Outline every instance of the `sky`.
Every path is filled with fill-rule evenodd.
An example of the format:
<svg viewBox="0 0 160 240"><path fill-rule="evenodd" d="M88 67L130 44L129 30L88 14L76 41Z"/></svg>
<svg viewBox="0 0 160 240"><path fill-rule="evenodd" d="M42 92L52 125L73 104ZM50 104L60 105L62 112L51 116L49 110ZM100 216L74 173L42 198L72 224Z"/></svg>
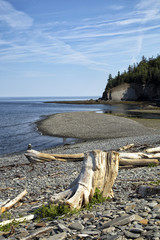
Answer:
<svg viewBox="0 0 160 240"><path fill-rule="evenodd" d="M60 96L101 96L107 83L108 75L112 74L113 78L119 72L127 70L128 66L140 61L143 55L147 58L156 57L160 52L160 0L65 0L0 0L0 97L4 97L49 96L53 97Z"/></svg>

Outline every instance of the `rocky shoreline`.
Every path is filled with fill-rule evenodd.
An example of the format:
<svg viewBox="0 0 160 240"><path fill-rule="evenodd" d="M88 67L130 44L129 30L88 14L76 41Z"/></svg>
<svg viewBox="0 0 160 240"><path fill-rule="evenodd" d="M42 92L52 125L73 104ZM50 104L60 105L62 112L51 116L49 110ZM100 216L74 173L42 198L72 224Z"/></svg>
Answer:
<svg viewBox="0 0 160 240"><path fill-rule="evenodd" d="M136 239L138 240L147 239L160 240L160 195L155 195L143 198L139 196L136 192L138 185L145 184L155 181L160 180L160 166L156 167L145 167L129 169L120 169L113 188L115 195L114 199L107 201L102 204L95 205L91 210L84 209L77 215L60 219L56 218L51 221L44 219L38 224L34 219L28 222L20 223L13 231L5 233L0 231L0 240L8 238L13 240L20 239L24 240L31 239L50 240L59 239L97 239L101 240L105 239L114 240ZM23 153L0 157L0 178L1 182L0 191L0 202L14 198L25 189L28 193L17 205L0 216L0 222L10 218L12 219L32 214L34 210L43 204L48 203L48 201L53 194L62 191L67 188L72 181L77 177L81 170L82 162L61 162L57 161L53 162L39 163L31 166ZM49 153L66 153L70 154L77 153L83 153L97 149L108 151L111 150L117 150L123 146L131 143L135 143L135 152L147 146L153 146L160 145L159 132L154 129L149 129L150 134L145 130L149 128L144 128L132 121L125 119L121 119L122 123L128 134L120 135L115 131L117 135L103 139L103 137L98 139L89 139L82 142L71 145L65 145L43 151ZM93 113L86 113L89 119L93 120ZM133 130L128 132L126 123L130 127L132 124ZM120 121L120 118L113 116L112 119ZM117 128L113 123L112 129ZM134 135L134 130L138 132ZM82 130L78 128L77 132ZM38 232L40 234L35 237ZM140 129L142 134L140 135Z"/></svg>
<svg viewBox="0 0 160 240"><path fill-rule="evenodd" d="M151 239L156 240L160 239L160 196L156 195L144 198L139 197L135 191L138 185L159 180L160 166L150 168L146 167L129 169L120 169L119 173L113 188L115 195L114 199L95 206L90 210L83 210L77 215L60 219L57 218L52 221L48 221L44 218L40 224L33 220L25 223L21 223L15 228L15 232L12 236L8 233L0 232L0 239L4 240L5 238L14 239L48 239L52 240L57 239L137 239ZM47 203L50 196L67 188L80 172L82 163L80 162L50 162L35 164L33 170L22 153L17 155L7 156L0 160L1 185L0 190L0 202L9 198L12 199L25 189L29 192L17 205L8 211L0 219L3 221L8 218L16 218L21 216L25 216L32 213L36 208L44 203ZM125 143L129 143L129 137L122 139L112 139L108 142L104 140L93 141L81 143L69 146L59 147L45 151L49 153L69 153L84 152L92 150L101 146L101 149L106 150L117 149ZM35 238L26 238L30 235L46 229L46 233L40 235ZM142 139L135 137L132 142L137 143L137 148L141 148ZM149 139L143 137L143 143L147 144ZM152 135L152 147L155 140Z"/></svg>

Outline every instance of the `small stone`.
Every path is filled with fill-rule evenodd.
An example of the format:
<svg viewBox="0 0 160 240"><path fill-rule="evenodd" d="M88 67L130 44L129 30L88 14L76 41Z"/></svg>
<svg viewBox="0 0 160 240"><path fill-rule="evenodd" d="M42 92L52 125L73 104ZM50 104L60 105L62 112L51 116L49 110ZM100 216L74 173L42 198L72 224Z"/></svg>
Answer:
<svg viewBox="0 0 160 240"><path fill-rule="evenodd" d="M97 230L93 231L95 230L91 231L86 229L81 231L82 234L93 235L99 235L100 233L100 231L95 231Z"/></svg>
<svg viewBox="0 0 160 240"><path fill-rule="evenodd" d="M56 234L48 238L48 240L62 240L66 238L67 237L67 233L65 232L57 234Z"/></svg>
<svg viewBox="0 0 160 240"><path fill-rule="evenodd" d="M70 229L64 225L60 223L59 222L58 227L59 229L64 232L70 232Z"/></svg>
<svg viewBox="0 0 160 240"><path fill-rule="evenodd" d="M71 228L70 229L79 231L84 229L84 227L80 222L76 222L74 223L73 223L67 227Z"/></svg>
<svg viewBox="0 0 160 240"><path fill-rule="evenodd" d="M157 204L156 207L155 205L153 209L159 211L160 211L160 204Z"/></svg>
<svg viewBox="0 0 160 240"><path fill-rule="evenodd" d="M80 238L86 238L90 236L87 234L78 234L76 235Z"/></svg>
<svg viewBox="0 0 160 240"><path fill-rule="evenodd" d="M37 223L35 226L35 228L46 227L46 223L44 222L40 222L41 223Z"/></svg>
<svg viewBox="0 0 160 240"><path fill-rule="evenodd" d="M135 217L135 221L139 221L143 219L142 217L136 214L134 215Z"/></svg>
<svg viewBox="0 0 160 240"><path fill-rule="evenodd" d="M157 203L158 202L153 201L153 202L146 204L151 208L152 208L156 207Z"/></svg>
<svg viewBox="0 0 160 240"><path fill-rule="evenodd" d="M95 217L93 213L88 213L83 215L83 219L89 219L93 218L94 220L94 216Z"/></svg>
<svg viewBox="0 0 160 240"><path fill-rule="evenodd" d="M124 208L126 212L128 212L134 209L136 206L134 203L133 205L129 205L128 207L128 205Z"/></svg>
<svg viewBox="0 0 160 240"><path fill-rule="evenodd" d="M103 235L104 234L112 232L115 230L115 227L108 227L110 228L106 228L102 230Z"/></svg>
<svg viewBox="0 0 160 240"><path fill-rule="evenodd" d="M112 226L116 226L116 225L118 226L125 225L135 220L135 215L127 215L125 216L124 216L116 218L115 219L108 222L102 225L101 228L102 229Z"/></svg>
<svg viewBox="0 0 160 240"><path fill-rule="evenodd" d="M130 231L125 231L125 236L128 238L135 239L141 236L139 235L141 234L136 233L128 232Z"/></svg>
<svg viewBox="0 0 160 240"><path fill-rule="evenodd" d="M144 230L141 228L132 228L131 227L130 232L136 233L140 233Z"/></svg>
<svg viewBox="0 0 160 240"><path fill-rule="evenodd" d="M143 225L147 225L148 223L148 219L143 219L139 221L141 222L140 223Z"/></svg>

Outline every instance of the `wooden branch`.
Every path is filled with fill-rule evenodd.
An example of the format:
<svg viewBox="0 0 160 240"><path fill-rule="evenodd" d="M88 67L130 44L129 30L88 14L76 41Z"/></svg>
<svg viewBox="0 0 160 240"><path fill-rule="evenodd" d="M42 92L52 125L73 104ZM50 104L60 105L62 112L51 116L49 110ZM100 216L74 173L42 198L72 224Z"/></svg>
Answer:
<svg viewBox="0 0 160 240"><path fill-rule="evenodd" d="M159 163L158 159L138 159L140 158L136 159L137 158L133 159L120 159L120 166L132 165L133 166L149 166L150 164L154 164L159 165Z"/></svg>
<svg viewBox="0 0 160 240"><path fill-rule="evenodd" d="M0 212L1 213L2 213L8 210L9 209L24 197L27 193L27 192L25 189L24 191L17 196L17 197L10 201L5 205L1 207Z"/></svg>
<svg viewBox="0 0 160 240"><path fill-rule="evenodd" d="M148 158L148 154L146 154L142 152L135 152L131 153L127 152L119 152L119 155L120 159L124 158L133 159L131 158L135 159L139 159L143 157L144 158Z"/></svg>
<svg viewBox="0 0 160 240"><path fill-rule="evenodd" d="M120 151L127 150L133 147L135 145L133 144L129 144L120 148L119 149Z"/></svg>
<svg viewBox="0 0 160 240"><path fill-rule="evenodd" d="M155 147L157 148L149 148L145 150L147 153L155 153L159 152L160 154L160 147Z"/></svg>
<svg viewBox="0 0 160 240"><path fill-rule="evenodd" d="M84 153L74 154L52 154L42 153L38 151L34 150L31 149L31 144L30 146L29 144L28 149L25 154L24 154L31 163L43 162L50 161L66 161L64 162L73 161L83 161L84 155Z"/></svg>
<svg viewBox="0 0 160 240"><path fill-rule="evenodd" d="M8 220L1 222L0 223L0 227L4 226L11 223L15 221L18 222L30 221L30 220L34 219L35 216L32 214L24 217L18 218L17 218L9 220Z"/></svg>
<svg viewBox="0 0 160 240"><path fill-rule="evenodd" d="M7 204L7 203L11 200L9 199L5 200L4 202L0 202L0 208Z"/></svg>
<svg viewBox="0 0 160 240"><path fill-rule="evenodd" d="M104 197L113 197L112 187L116 178L118 173L119 159L119 154L115 152L104 152L99 150L95 150L86 154L85 155L81 172L79 175L69 187L66 191L56 194L51 198L51 202L62 202L69 205L72 208L76 208L78 209L88 204L92 198L95 192L95 189L98 188L102 193Z"/></svg>

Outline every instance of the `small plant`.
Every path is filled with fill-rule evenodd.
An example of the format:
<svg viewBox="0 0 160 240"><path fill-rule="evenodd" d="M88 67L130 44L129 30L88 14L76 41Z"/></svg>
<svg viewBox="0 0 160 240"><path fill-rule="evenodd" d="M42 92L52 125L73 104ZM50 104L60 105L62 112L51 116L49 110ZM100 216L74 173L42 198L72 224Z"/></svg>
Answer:
<svg viewBox="0 0 160 240"><path fill-rule="evenodd" d="M155 185L160 185L160 180L158 180L150 182L150 184Z"/></svg>
<svg viewBox="0 0 160 240"><path fill-rule="evenodd" d="M14 220L12 222L3 226L0 226L0 231L5 232L7 232L11 231L12 228L14 227L14 228L18 226L19 224L20 223Z"/></svg>
<svg viewBox="0 0 160 240"><path fill-rule="evenodd" d="M103 196L99 189L97 188L96 188L93 198L92 197L91 201L87 206L87 208L91 208L92 206L96 204L105 202L106 200L110 200L109 196L107 199L104 197Z"/></svg>
<svg viewBox="0 0 160 240"><path fill-rule="evenodd" d="M37 217L38 222L39 221L43 218L48 218L46 219L51 220L58 216L67 215L71 215L79 211L74 209L73 210L71 209L70 208L68 205L62 204L56 205L58 204L50 204L48 205L44 205L40 208L34 211L34 212Z"/></svg>
<svg viewBox="0 0 160 240"><path fill-rule="evenodd" d="M151 163L147 166L150 168L151 167L157 167L157 164L155 163Z"/></svg>
<svg viewBox="0 0 160 240"><path fill-rule="evenodd" d="M12 218L12 214L9 212L5 212L1 214L1 219L5 219L10 220Z"/></svg>
<svg viewBox="0 0 160 240"><path fill-rule="evenodd" d="M34 211L34 213L37 217L36 216L37 221L39 221L43 218L47 218L47 220L51 220L58 216L69 216L77 213L82 210L81 209L79 210L75 209L71 209L68 205L62 204L51 204L47 205L44 205L40 208ZM94 205L99 203L103 203L105 201L110 199L111 198L107 198L107 199L102 196L102 194L98 188L97 190L96 188L95 193L91 201L86 207L86 208L90 208Z"/></svg>

